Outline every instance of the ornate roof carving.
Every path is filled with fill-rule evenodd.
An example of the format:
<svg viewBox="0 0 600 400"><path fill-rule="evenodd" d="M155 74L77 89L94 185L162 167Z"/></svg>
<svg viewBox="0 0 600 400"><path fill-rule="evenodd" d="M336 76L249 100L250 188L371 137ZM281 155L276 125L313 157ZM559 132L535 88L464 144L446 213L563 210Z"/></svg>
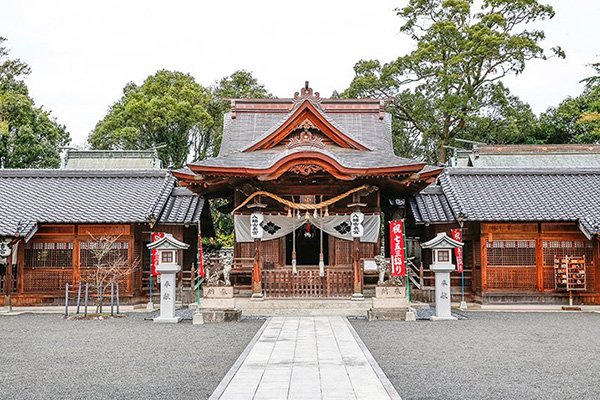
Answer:
<svg viewBox="0 0 600 400"><path fill-rule="evenodd" d="M319 92L314 92L313 94L313 89L309 87L309 82L305 80L305 85L300 92L295 92L293 100L296 104L301 102L305 100L309 100L317 104L321 103L321 100Z"/></svg>
<svg viewBox="0 0 600 400"><path fill-rule="evenodd" d="M320 148L326 148L322 138L313 134L309 129L317 129L315 125L307 118L300 124L299 123L298 129L302 129L303 131L299 133L298 137L291 137L287 146L289 149L301 146L310 146Z"/></svg>
<svg viewBox="0 0 600 400"><path fill-rule="evenodd" d="M301 175L306 176L313 174L320 171L324 171L322 167L314 164L297 164L290 168L289 171L290 172Z"/></svg>

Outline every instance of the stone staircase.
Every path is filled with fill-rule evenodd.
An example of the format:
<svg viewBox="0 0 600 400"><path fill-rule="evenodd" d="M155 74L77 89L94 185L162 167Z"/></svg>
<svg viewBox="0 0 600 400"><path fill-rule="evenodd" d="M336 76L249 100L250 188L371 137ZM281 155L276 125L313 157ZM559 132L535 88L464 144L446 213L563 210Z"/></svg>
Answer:
<svg viewBox="0 0 600 400"><path fill-rule="evenodd" d="M236 298L236 308L242 309L242 316L344 316L367 317L367 312L372 306L371 298L367 298L363 301L355 301L348 299L320 299L316 298L306 299L268 299L260 301L254 301L248 298Z"/></svg>

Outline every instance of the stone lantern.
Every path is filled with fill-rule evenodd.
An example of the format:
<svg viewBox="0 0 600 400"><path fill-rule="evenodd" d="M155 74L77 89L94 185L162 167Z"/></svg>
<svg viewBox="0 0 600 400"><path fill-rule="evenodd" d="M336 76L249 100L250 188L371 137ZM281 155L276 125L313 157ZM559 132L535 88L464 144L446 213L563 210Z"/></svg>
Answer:
<svg viewBox="0 0 600 400"><path fill-rule="evenodd" d="M435 238L421 245L422 248L432 250L432 258L433 262L430 266L430 270L435 273L435 296L436 310L435 315L431 317L431 320L455 320L456 318L451 315L451 288L450 273L455 270L455 266L452 262L452 253L453 249L463 246L463 243L457 241L447 236L445 232L438 234Z"/></svg>
<svg viewBox="0 0 600 400"><path fill-rule="evenodd" d="M181 267L178 263L178 251L187 249L189 245L179 241L170 234L166 234L165 236L147 245L148 249L156 249L158 253L158 264L155 270L161 274L160 303L160 316L153 320L157 323L178 323L182 318L175 316L175 280L176 273L180 271Z"/></svg>

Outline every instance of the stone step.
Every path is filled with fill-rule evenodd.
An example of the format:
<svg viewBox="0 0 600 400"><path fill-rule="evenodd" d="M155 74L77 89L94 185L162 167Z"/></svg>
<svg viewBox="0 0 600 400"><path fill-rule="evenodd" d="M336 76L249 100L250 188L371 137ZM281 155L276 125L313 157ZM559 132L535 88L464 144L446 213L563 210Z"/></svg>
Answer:
<svg viewBox="0 0 600 400"><path fill-rule="evenodd" d="M293 310L304 309L348 309L367 310L372 307L372 300L367 298L363 301L356 301L344 299L343 300L331 299L268 299L260 301L236 298L236 307L243 309L264 309L268 310L283 309Z"/></svg>
<svg viewBox="0 0 600 400"><path fill-rule="evenodd" d="M242 317L247 316L247 317L268 316L342 316L367 317L367 309L348 309L338 308L336 309L242 309Z"/></svg>
<svg viewBox="0 0 600 400"><path fill-rule="evenodd" d="M368 311L372 306L372 302L370 298L363 301L355 301L347 299L270 299L259 301L237 298L236 301L236 307L242 310L242 316L331 316L335 315L346 316L355 316L366 317Z"/></svg>

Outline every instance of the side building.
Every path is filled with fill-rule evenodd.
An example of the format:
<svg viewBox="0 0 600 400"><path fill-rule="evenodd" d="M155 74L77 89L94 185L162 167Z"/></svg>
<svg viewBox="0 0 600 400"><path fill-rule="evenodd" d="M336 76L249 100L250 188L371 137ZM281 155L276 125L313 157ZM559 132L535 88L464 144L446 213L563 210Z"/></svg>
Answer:
<svg viewBox="0 0 600 400"><path fill-rule="evenodd" d="M52 304L63 298L66 283L72 287L90 278L99 262L94 251L102 241L112 240L108 253L102 260L103 264L117 264L128 271L120 278L122 302L146 301L150 270L150 254L145 245L150 242L151 232L166 232L191 245L189 250L179 255L184 269L190 271L196 262L198 223L206 237L214 233L208 209L204 201L185 188L176 187L176 181L169 171L157 168L110 169L110 164L103 165L104 169L84 169L90 165L97 165L97 159L86 164L78 158L79 169L68 168L55 170L0 170L0 241L10 248L10 255L0 259L0 294L0 305L10 294L12 305ZM107 159L108 152L94 154Z"/></svg>
<svg viewBox="0 0 600 400"><path fill-rule="evenodd" d="M577 304L600 304L600 205L597 200L600 190L600 146L553 145L549 146L512 146L504 147L484 146L472 160L484 163L486 167L447 168L439 177L436 183L410 199L411 234L427 239L439 232L461 227L465 244L464 249L466 292L475 300L485 303L565 303L571 294ZM453 282L457 292L460 287L460 275L455 273ZM425 267L430 263L425 257L421 262Z"/></svg>

